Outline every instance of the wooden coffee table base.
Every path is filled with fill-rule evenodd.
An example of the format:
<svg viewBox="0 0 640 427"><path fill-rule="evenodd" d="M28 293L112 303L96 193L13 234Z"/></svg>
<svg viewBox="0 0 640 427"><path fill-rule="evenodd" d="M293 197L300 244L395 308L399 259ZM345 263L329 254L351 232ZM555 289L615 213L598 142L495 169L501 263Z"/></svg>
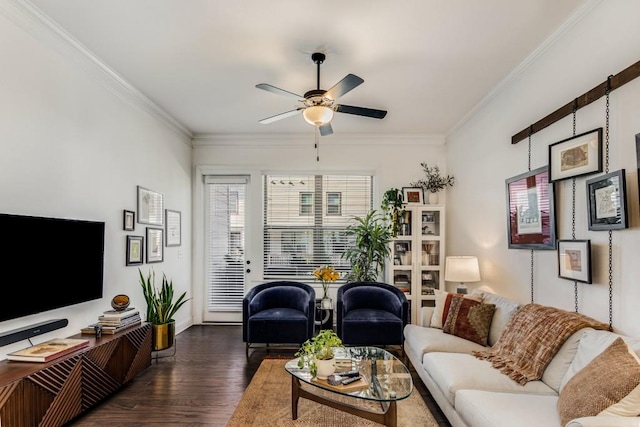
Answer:
<svg viewBox="0 0 640 427"><path fill-rule="evenodd" d="M395 401L387 402L381 402L383 412L375 412L346 403L331 399L323 396L317 395L301 387L300 380L292 375L292 419L296 420L298 416L298 402L301 397L333 408L345 412L382 424L389 427L397 427L397 406Z"/></svg>

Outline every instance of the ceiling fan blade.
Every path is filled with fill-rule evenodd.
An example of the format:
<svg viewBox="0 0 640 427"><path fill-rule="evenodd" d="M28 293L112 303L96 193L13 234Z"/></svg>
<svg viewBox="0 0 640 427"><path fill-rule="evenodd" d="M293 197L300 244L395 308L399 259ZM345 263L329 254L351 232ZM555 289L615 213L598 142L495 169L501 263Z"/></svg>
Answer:
<svg viewBox="0 0 640 427"><path fill-rule="evenodd" d="M343 113L357 115L379 119L385 118L387 111L368 108L360 107L345 105L336 105L335 111Z"/></svg>
<svg viewBox="0 0 640 427"><path fill-rule="evenodd" d="M256 85L256 88L262 89L276 94L284 95L290 97L292 97L301 101L302 101L306 100L301 96L296 94L265 83L261 83L261 84Z"/></svg>
<svg viewBox="0 0 640 427"><path fill-rule="evenodd" d="M333 130L331 124L329 123L326 124L321 126L319 126L319 131L321 136L325 136L333 134Z"/></svg>
<svg viewBox="0 0 640 427"><path fill-rule="evenodd" d="M337 83L323 95L330 99L334 100L350 91L364 82L363 79L353 74L349 74Z"/></svg>
<svg viewBox="0 0 640 427"><path fill-rule="evenodd" d="M264 124L268 124L282 119L296 115L296 114L300 114L303 109L304 111L304 108L299 108L294 110L293 110L282 113L263 119L259 121L259 123Z"/></svg>

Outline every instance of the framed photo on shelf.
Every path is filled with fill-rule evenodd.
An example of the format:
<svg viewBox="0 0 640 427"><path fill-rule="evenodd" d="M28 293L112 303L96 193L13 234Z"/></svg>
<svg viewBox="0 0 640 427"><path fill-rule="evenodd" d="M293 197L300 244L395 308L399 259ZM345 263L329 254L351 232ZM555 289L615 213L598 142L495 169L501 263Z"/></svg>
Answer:
<svg viewBox="0 0 640 427"><path fill-rule="evenodd" d="M556 233L554 184L548 181L548 168L545 166L516 176L506 180L508 249L525 249L554 250L556 246Z"/></svg>
<svg viewBox="0 0 640 427"><path fill-rule="evenodd" d="M134 231L135 227L135 211L123 210L123 230L128 231Z"/></svg>
<svg viewBox="0 0 640 427"><path fill-rule="evenodd" d="M146 263L155 263L163 261L163 247L164 243L163 234L164 229L160 228L146 227Z"/></svg>
<svg viewBox="0 0 640 427"><path fill-rule="evenodd" d="M602 171L602 138L603 128L599 128L574 136L552 144L549 147L549 182L554 182L566 179L589 174L597 173Z"/></svg>
<svg viewBox="0 0 640 427"><path fill-rule="evenodd" d="M162 226L164 225L164 197L163 193L157 192L137 185L137 201L138 223L151 225Z"/></svg>
<svg viewBox="0 0 640 427"><path fill-rule="evenodd" d="M165 209L166 231L166 247L175 246L181 246L181 212L175 210Z"/></svg>
<svg viewBox="0 0 640 427"><path fill-rule="evenodd" d="M586 181L588 200L588 208L589 230L593 230L597 231L604 230L624 229L628 228L626 198L626 187L625 168L617 171L593 178Z"/></svg>
<svg viewBox="0 0 640 427"><path fill-rule="evenodd" d="M139 265L143 264L143 236L126 235L126 266Z"/></svg>
<svg viewBox="0 0 640 427"><path fill-rule="evenodd" d="M558 274L560 278L586 283L592 283L591 265L590 240L558 240Z"/></svg>
<svg viewBox="0 0 640 427"><path fill-rule="evenodd" d="M411 204L424 204L424 192L423 188L419 187L402 187L403 195L403 202Z"/></svg>

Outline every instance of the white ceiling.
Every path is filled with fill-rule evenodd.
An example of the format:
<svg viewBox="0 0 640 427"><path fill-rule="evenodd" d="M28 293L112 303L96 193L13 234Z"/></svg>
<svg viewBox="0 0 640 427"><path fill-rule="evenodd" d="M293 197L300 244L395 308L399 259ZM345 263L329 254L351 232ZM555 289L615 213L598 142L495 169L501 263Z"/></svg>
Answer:
<svg viewBox="0 0 640 427"><path fill-rule="evenodd" d="M332 123L335 134L446 134L493 92L555 33L588 7L590 0L402 0L395 1L342 0L30 0L33 4L56 22L119 75L195 134L273 134L314 132L299 115L266 125L259 124L258 120L296 108L295 99L255 89L257 83L267 83L300 95L316 87L316 66L309 58L314 51L324 52L328 57L321 67L321 89L328 89L350 72L359 76L366 82L338 99L338 103L387 110L387 117L381 120L337 113Z"/></svg>

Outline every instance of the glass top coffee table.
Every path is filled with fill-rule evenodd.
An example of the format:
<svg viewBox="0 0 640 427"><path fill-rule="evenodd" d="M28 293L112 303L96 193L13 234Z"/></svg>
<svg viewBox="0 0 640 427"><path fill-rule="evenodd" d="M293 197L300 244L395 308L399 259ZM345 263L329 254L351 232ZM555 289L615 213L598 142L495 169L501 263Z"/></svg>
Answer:
<svg viewBox="0 0 640 427"><path fill-rule="evenodd" d="M292 419L296 421L299 398L305 398L348 413L388 426L393 427L397 426L397 409L396 402L409 397L413 389L411 374L405 365L391 353L383 349L375 347L348 347L334 349L337 376L342 372L358 370L361 377L358 381L345 386L341 385L333 386L326 381L311 377L308 366L298 367L298 358L288 361L284 368L292 377Z"/></svg>

